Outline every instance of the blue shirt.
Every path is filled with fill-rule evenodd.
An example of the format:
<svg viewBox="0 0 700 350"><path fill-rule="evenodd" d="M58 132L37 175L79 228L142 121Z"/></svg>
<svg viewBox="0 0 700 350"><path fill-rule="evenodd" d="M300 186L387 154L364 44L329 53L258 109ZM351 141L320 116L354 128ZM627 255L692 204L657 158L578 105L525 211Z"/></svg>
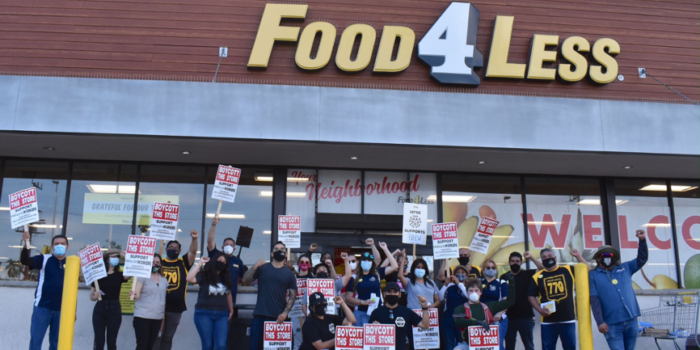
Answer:
<svg viewBox="0 0 700 350"><path fill-rule="evenodd" d="M232 283L232 287L230 291L234 305L236 304L238 281L239 277L242 278L247 270L247 267L243 263L241 259L235 256L229 256L231 257L226 257L229 265L229 270L231 275ZM210 257L216 254L222 254L216 247L208 252Z"/></svg>
<svg viewBox="0 0 700 350"><path fill-rule="evenodd" d="M65 265L66 259L60 260L50 254L32 256L33 262L32 269L39 269L39 278L37 287L35 293L35 297L34 306L44 308L55 311L61 311L61 305L64 280Z"/></svg>
<svg viewBox="0 0 700 350"><path fill-rule="evenodd" d="M377 306L378 307L382 305L381 300L381 295L382 297L380 280L386 277L385 273L386 267L377 269L379 276L367 274L367 275L358 276L358 281L355 287L355 278L351 278L348 283L346 291L353 291L354 286L354 295L356 299L363 300L367 300L371 298L371 294L374 293L380 300ZM357 307L359 311L367 311L368 307L367 305L362 305Z"/></svg>
<svg viewBox="0 0 700 350"><path fill-rule="evenodd" d="M634 291L632 281L632 275L644 266L647 260L648 253L646 240L640 240L639 245L637 258L614 267L611 271L606 270L600 267L594 270L589 272L590 294L593 312L597 322L600 325L602 321L610 325L628 321L641 315L640 309ZM617 284L613 284L613 280L617 280Z"/></svg>
<svg viewBox="0 0 700 350"><path fill-rule="evenodd" d="M508 291L508 284L507 282L497 278L489 282L485 278L481 278L483 286L482 294L480 300L482 303L495 302L499 301L503 298L507 297Z"/></svg>

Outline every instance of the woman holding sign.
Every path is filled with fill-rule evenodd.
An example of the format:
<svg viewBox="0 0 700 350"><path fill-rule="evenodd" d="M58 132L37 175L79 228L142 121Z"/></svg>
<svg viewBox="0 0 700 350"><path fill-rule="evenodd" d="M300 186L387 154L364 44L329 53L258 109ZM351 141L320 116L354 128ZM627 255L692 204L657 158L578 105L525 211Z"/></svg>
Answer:
<svg viewBox="0 0 700 350"><path fill-rule="evenodd" d="M299 287L300 280L306 279L313 278L313 274L311 272L311 261L309 257L310 255L303 254L298 258L297 265L300 271L296 274L297 282L297 286ZM293 339L294 337L293 348L294 350L298 350L300 345L302 342L302 326L305 320L305 316L301 316L297 317L291 317L292 324L293 330ZM294 302L296 303L300 303L300 300ZM301 297L305 299L305 296ZM295 308L297 305L295 303ZM299 291L298 294L299 297Z"/></svg>
<svg viewBox="0 0 700 350"><path fill-rule="evenodd" d="M150 278L137 278L135 290L130 291L130 296L133 295L135 300L133 325L137 344L136 350L152 350L158 335L164 315L168 281L163 275L163 270L161 264L161 257L157 252L154 256L152 264L152 272Z"/></svg>
<svg viewBox="0 0 700 350"><path fill-rule="evenodd" d="M121 288L123 283L129 280L132 276L123 276L122 272L118 269L120 262L121 252L117 249L109 249L103 257L107 271L107 277L97 280L97 284L93 283L91 288L90 299L97 302L94 308L92 318L93 327L95 335L93 349L104 349L106 339L108 350L117 350L117 337L122 322L121 305L119 299Z"/></svg>
<svg viewBox="0 0 700 350"><path fill-rule="evenodd" d="M348 316L344 318L336 315L326 315L327 304L325 296L321 292L316 292L309 296L309 306L312 316L304 323L302 331L303 341L299 350L319 350L335 348L335 331L337 326L346 325L352 325L356 320L351 310L340 296L334 297L334 302L342 307L344 314Z"/></svg>
<svg viewBox="0 0 700 350"><path fill-rule="evenodd" d="M226 350L229 322L233 315L233 303L231 289L233 285L226 257L222 254L216 254L210 258L201 257L200 263L193 267L187 277L187 282L199 285L199 292L194 314L194 322L200 337L203 350Z"/></svg>

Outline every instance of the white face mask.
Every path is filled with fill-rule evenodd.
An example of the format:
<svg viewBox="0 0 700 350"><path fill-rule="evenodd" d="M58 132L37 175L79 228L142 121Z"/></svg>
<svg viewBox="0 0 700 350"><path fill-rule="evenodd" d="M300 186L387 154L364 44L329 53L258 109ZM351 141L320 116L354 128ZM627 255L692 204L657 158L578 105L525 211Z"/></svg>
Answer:
<svg viewBox="0 0 700 350"><path fill-rule="evenodd" d="M479 302L480 297L479 296L477 293L473 292L469 294L469 298L471 302L475 303Z"/></svg>
<svg viewBox="0 0 700 350"><path fill-rule="evenodd" d="M612 261L612 259L608 257L607 257L603 259L604 265L609 266L611 265Z"/></svg>
<svg viewBox="0 0 700 350"><path fill-rule="evenodd" d="M356 270L357 266L357 261L354 261L349 263L350 267L353 271Z"/></svg>
<svg viewBox="0 0 700 350"><path fill-rule="evenodd" d="M230 255L233 254L234 250L233 246L227 245L225 246L224 246L223 250L226 255Z"/></svg>

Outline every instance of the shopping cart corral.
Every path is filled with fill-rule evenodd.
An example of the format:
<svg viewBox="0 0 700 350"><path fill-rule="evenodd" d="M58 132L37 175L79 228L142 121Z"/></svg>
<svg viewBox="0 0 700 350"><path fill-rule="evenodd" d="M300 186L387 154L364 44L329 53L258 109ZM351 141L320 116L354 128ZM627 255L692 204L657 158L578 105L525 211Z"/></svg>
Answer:
<svg viewBox="0 0 700 350"><path fill-rule="evenodd" d="M659 296L659 306L643 310L639 319L640 337L653 337L659 350L661 350L658 340L671 340L677 350L681 350L676 341L676 339L682 338L695 337L697 342L698 335L697 332L700 292L680 292L676 294Z"/></svg>

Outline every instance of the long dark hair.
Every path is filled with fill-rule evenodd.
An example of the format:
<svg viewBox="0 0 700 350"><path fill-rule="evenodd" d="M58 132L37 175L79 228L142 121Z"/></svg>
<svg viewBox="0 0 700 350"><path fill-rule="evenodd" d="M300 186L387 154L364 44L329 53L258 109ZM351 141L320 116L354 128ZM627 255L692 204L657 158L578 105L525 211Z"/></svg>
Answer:
<svg viewBox="0 0 700 350"><path fill-rule="evenodd" d="M210 258L210 261L204 265L198 274L201 275L202 282L211 285L216 285L217 283L221 283L229 289L232 289L233 285L232 279L230 275L228 261L226 264L226 268L220 272L216 270L216 263L220 255Z"/></svg>
<svg viewBox="0 0 700 350"><path fill-rule="evenodd" d="M157 273L162 276L164 276L164 273L162 265L162 258L160 254L159 253L155 253L154 256L154 260L156 257L158 258L160 262L160 266Z"/></svg>
<svg viewBox="0 0 700 350"><path fill-rule="evenodd" d="M410 272L410 276L409 277L412 284L415 285L416 281L415 270L418 264L422 264L422 265L426 271L426 273L424 277L425 284L428 286L433 286L434 282L429 279L428 276L430 272L427 262L423 259L422 258L418 258L413 261Z"/></svg>
<svg viewBox="0 0 700 350"><path fill-rule="evenodd" d="M300 263L303 258L306 258L308 261L309 259L309 270L307 270L307 275L312 276L313 278L314 273L312 273L311 259L308 255L304 254L303 254L299 256L297 262L297 266L300 266ZM301 274L301 270L299 267L299 271L298 274L295 270L295 274L298 276L302 275Z"/></svg>

